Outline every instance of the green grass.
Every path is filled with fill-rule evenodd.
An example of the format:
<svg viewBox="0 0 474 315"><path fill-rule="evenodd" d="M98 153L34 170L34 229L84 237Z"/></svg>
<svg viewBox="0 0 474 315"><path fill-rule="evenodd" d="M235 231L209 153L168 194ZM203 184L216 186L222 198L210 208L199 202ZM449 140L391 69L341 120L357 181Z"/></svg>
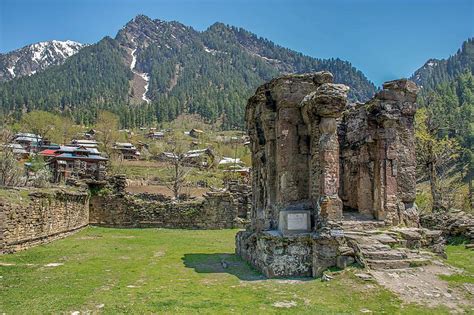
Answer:
<svg viewBox="0 0 474 315"><path fill-rule="evenodd" d="M454 245L448 245L446 248L446 252L448 257L447 262L451 265L460 268L465 272L448 276L441 276L442 279L452 283L453 285L457 285L465 283L474 283L474 251L465 248L465 245L461 243Z"/></svg>
<svg viewBox="0 0 474 315"><path fill-rule="evenodd" d="M10 189L0 188L0 200L13 204L19 204L27 202L29 202L28 191L26 190L20 190Z"/></svg>
<svg viewBox="0 0 474 315"><path fill-rule="evenodd" d="M302 314L360 313L363 308L378 313L401 313L422 314L445 313L445 309L432 310L422 306L406 305L402 308L400 300L396 296L372 282L365 282L354 276L351 269L337 274L331 282L322 282L318 279L294 282L266 279L233 254L235 230L200 231L155 229L111 229L90 227L70 237L11 255L0 256L0 313L17 314L69 313L75 311L86 311L112 314L121 313L267 313L288 312ZM288 309L276 308L274 302L295 302L296 306ZM221 263L224 258L230 266L223 270ZM63 263L56 267L45 267L50 263Z"/></svg>

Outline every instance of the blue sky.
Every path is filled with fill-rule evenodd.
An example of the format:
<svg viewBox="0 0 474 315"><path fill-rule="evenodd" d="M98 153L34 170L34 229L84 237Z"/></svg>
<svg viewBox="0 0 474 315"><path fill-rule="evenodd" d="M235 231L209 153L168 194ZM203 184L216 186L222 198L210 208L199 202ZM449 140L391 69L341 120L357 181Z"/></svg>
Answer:
<svg viewBox="0 0 474 315"><path fill-rule="evenodd" d="M69 39L91 44L108 35L113 37L120 28L137 14L142 13L154 19L176 20L202 31L216 21L241 27L284 46L311 56L322 58L338 57L347 60L365 73L367 77L378 85L387 80L409 76L429 58L445 58L455 53L463 41L474 36L474 0L328 0L324 1L296 0L207 0L203 1L191 0L44 0L0 0L0 52L4 53L34 42L56 39L62 40Z"/></svg>

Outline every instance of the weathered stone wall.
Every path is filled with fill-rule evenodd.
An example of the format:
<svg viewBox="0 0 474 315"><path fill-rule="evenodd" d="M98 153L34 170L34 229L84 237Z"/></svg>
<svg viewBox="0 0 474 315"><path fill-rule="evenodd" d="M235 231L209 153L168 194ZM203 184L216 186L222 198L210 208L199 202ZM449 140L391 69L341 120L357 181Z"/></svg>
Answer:
<svg viewBox="0 0 474 315"><path fill-rule="evenodd" d="M64 237L77 230L88 225L89 221L89 197L87 192L75 190L50 189L52 190L35 191L31 192L20 201L13 202L6 199L0 198L0 253L6 253L16 251ZM11 190L11 194L18 194L18 191Z"/></svg>
<svg viewBox="0 0 474 315"><path fill-rule="evenodd" d="M247 219L250 217L250 213L252 204L252 194L250 185L238 183L237 181L230 181L227 185L227 189L232 195L234 199L234 203L236 204L238 208L237 212L239 218L243 219Z"/></svg>
<svg viewBox="0 0 474 315"><path fill-rule="evenodd" d="M340 195L345 207L355 210L369 218L373 218L384 221L389 225L400 225L417 226L418 222L414 203L415 199L415 169L414 116L416 109L416 94L418 89L413 82L406 80L398 80L385 83L382 90L371 100L365 104L359 104L346 111L339 127L339 141L341 145L341 160Z"/></svg>
<svg viewBox="0 0 474 315"><path fill-rule="evenodd" d="M242 227L242 223L237 219L238 211L238 206L233 197L229 192L210 192L206 195L204 200L196 201L184 201L179 203L173 202L159 202L152 200L144 200L130 195L116 196L118 195L102 196L95 196L91 198L90 207L90 224L111 227L146 227L169 228L198 229L218 229Z"/></svg>

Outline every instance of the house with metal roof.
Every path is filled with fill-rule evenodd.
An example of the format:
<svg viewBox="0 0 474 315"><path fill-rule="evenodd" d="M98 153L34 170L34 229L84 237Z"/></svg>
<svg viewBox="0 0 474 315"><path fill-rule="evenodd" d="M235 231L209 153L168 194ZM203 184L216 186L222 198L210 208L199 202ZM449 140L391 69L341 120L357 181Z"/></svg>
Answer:
<svg viewBox="0 0 474 315"><path fill-rule="evenodd" d="M133 144L129 143L121 143L117 142L113 147L113 149L121 155L122 159L129 160L138 160L140 156L141 155L139 151Z"/></svg>
<svg viewBox="0 0 474 315"><path fill-rule="evenodd" d="M38 153L41 155L48 158L48 162L53 172L54 179L58 182L66 179L72 176L77 178L101 180L105 178L105 167L108 160L107 158L101 156L99 151L94 148L62 146L56 150L45 150Z"/></svg>
<svg viewBox="0 0 474 315"><path fill-rule="evenodd" d="M96 140L86 139L73 139L71 142L70 146L82 147L91 148L98 148L98 143Z"/></svg>

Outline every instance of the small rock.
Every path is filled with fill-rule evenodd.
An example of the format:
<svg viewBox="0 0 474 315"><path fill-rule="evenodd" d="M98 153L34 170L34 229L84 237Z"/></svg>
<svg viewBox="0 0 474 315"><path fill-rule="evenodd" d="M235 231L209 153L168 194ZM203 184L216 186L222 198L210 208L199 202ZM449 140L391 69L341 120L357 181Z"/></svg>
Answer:
<svg viewBox="0 0 474 315"><path fill-rule="evenodd" d="M361 279L365 281L369 281L373 279L373 278L370 274L364 273L358 273L354 275Z"/></svg>
<svg viewBox="0 0 474 315"><path fill-rule="evenodd" d="M326 274L323 274L321 278L321 281L325 282L328 281L332 280L334 277L330 276Z"/></svg>
<svg viewBox="0 0 474 315"><path fill-rule="evenodd" d="M283 301L281 302L276 302L272 305L275 307L280 308L289 308L297 306L297 303L294 301Z"/></svg>
<svg viewBox="0 0 474 315"><path fill-rule="evenodd" d="M65 264L61 263L48 263L50 264L46 264L45 267L55 267L60 266Z"/></svg>
<svg viewBox="0 0 474 315"><path fill-rule="evenodd" d="M228 267L228 265L226 261L222 260L221 263L222 267L225 269L229 268Z"/></svg>

